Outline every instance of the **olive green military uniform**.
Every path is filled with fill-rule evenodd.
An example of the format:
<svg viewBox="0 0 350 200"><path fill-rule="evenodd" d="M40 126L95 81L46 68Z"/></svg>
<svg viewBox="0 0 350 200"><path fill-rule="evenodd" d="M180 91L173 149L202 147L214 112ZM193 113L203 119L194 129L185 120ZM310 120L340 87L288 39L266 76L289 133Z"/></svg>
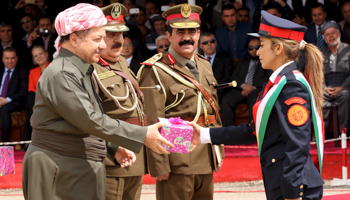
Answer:
<svg viewBox="0 0 350 200"><path fill-rule="evenodd" d="M33 127L32 143L29 147L23 162L23 191L26 199L81 199L88 200L105 199L105 168L102 162L106 155L106 140L122 146L135 152L141 152L148 128L129 124L120 120L115 120L102 113L102 108L98 96L94 91L91 74L94 68L68 50L61 48L59 55L44 71L38 83L34 111L30 122Z"/></svg>
<svg viewBox="0 0 350 200"><path fill-rule="evenodd" d="M140 70L138 74L141 86L146 87L159 85L163 88L160 91L154 90L144 90L146 108L145 110L149 124L157 122L158 117L166 118L175 117L180 117L183 119L192 119L199 114L202 119L206 111L208 118L215 119L215 111L195 87L186 85L167 72L170 71L180 77L179 71L195 79L194 76L185 65L190 60L181 56L170 47L168 52L165 51L144 62L146 63ZM156 191L158 200L187 199L213 199L213 172L216 168L216 156L211 145L205 144L198 146L194 151L189 154L171 153L168 155L162 155L156 154L147 149L148 164L151 176L156 177L170 172L169 180L161 181L156 181ZM199 82L214 100L217 109L218 107L216 90L214 87L217 83L212 71L210 63L194 53L193 58L196 64L199 74ZM219 127L223 124L217 115L216 122L207 125L210 127ZM200 113L197 112L199 107ZM159 67L162 64L163 68Z"/></svg>
<svg viewBox="0 0 350 200"><path fill-rule="evenodd" d="M135 88L122 77L116 74L113 70L123 72L132 79L135 83L139 82L131 70L125 58L120 57L117 62L110 62L102 59L97 63L93 65L96 72L93 73L99 77L97 81L99 88L99 95L102 100L102 106L105 113L113 119L129 120L127 119L139 120L138 126L144 123L143 103ZM106 168L106 173L107 177L106 184L106 199L122 200L127 200L140 199L142 184L142 176L147 173L145 154L144 148L139 153L135 153L136 157L135 163L129 167L121 168L119 164L114 158L114 156L118 146L109 142L107 144L108 152L107 157L104 161ZM133 95L139 98L135 101L134 100ZM113 95L115 99L114 101L111 95ZM135 104L137 106L132 109ZM129 97L125 99L122 97L128 97ZM107 68L109 65L110 69Z"/></svg>

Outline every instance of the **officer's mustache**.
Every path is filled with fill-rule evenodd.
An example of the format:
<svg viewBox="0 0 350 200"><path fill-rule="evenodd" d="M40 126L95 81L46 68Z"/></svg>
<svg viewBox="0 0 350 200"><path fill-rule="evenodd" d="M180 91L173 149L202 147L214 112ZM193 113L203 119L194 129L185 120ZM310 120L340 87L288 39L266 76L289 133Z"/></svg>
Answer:
<svg viewBox="0 0 350 200"><path fill-rule="evenodd" d="M189 44L194 45L194 42L191 40L185 40L180 42L179 41L179 46L181 46L185 44Z"/></svg>
<svg viewBox="0 0 350 200"><path fill-rule="evenodd" d="M123 45L119 42L118 42L114 44L113 45L111 48L112 49L119 48Z"/></svg>

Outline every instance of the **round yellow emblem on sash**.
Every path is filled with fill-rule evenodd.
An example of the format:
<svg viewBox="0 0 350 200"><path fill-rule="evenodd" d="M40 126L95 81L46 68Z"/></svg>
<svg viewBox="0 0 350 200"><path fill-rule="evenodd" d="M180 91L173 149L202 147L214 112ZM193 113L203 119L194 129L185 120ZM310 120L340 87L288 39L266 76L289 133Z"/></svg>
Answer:
<svg viewBox="0 0 350 200"><path fill-rule="evenodd" d="M300 105L294 105L290 107L287 114L288 119L291 124L295 126L300 126L306 123L308 119L309 116L308 111L304 106Z"/></svg>

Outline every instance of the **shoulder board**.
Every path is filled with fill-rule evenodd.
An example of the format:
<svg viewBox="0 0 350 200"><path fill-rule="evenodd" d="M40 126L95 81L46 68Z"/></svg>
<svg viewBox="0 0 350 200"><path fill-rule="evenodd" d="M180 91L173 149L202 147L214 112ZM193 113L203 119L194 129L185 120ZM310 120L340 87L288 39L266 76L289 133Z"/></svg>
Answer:
<svg viewBox="0 0 350 200"><path fill-rule="evenodd" d="M198 53L195 53L195 54L199 60L199 58L201 58L205 60L207 60L207 58L204 58L206 57Z"/></svg>
<svg viewBox="0 0 350 200"><path fill-rule="evenodd" d="M142 65L151 66L155 64L153 63L155 63L161 59L162 59L163 54L161 53L157 53L159 54L156 54L149 59L141 63Z"/></svg>

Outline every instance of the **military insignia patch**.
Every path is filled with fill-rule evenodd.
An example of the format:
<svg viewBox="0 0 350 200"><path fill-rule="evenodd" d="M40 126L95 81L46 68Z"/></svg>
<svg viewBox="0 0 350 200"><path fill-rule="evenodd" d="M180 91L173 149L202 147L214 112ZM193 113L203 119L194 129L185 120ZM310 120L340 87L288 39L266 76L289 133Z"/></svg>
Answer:
<svg viewBox="0 0 350 200"><path fill-rule="evenodd" d="M108 71L103 73L98 74L99 79L101 80L117 75L112 71Z"/></svg>
<svg viewBox="0 0 350 200"><path fill-rule="evenodd" d="M288 105L294 104L298 104L302 105L306 103L307 101L299 97L293 97L285 101L285 104Z"/></svg>
<svg viewBox="0 0 350 200"><path fill-rule="evenodd" d="M300 105L294 105L290 107L287 113L287 117L289 122L293 125L296 126L300 126L306 123L309 117L308 111L304 106Z"/></svg>
<svg viewBox="0 0 350 200"><path fill-rule="evenodd" d="M191 7L186 3L182 5L181 8L181 14L184 18L188 18L191 14Z"/></svg>
<svg viewBox="0 0 350 200"><path fill-rule="evenodd" d="M111 10L111 15L113 19L118 19L121 14L121 9L120 5L116 4L116 6L115 4Z"/></svg>

